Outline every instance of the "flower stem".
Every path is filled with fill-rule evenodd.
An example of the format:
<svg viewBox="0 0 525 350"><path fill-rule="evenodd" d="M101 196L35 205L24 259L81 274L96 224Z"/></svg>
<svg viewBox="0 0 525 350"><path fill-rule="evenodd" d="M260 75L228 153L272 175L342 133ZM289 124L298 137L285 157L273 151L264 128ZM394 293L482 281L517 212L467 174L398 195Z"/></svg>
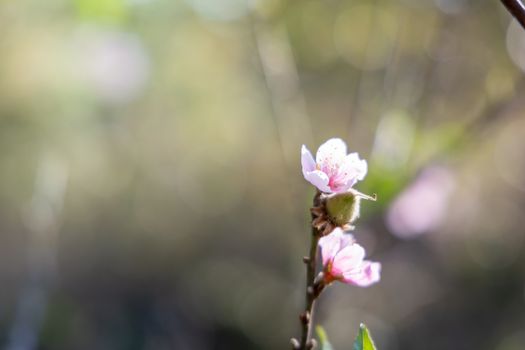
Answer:
<svg viewBox="0 0 525 350"><path fill-rule="evenodd" d="M317 257L318 243L321 236L321 232L312 226L311 241L309 255L307 259L305 259L306 269L306 278L305 311L300 316L302 328L301 340L297 349L302 350L314 349L314 343L311 338L312 334L312 324L315 302L316 299L319 295L320 291L317 287L315 281L316 273ZM313 206L315 207L319 205L320 197L320 192L317 192L315 196L314 195ZM312 220L316 217L312 216Z"/></svg>

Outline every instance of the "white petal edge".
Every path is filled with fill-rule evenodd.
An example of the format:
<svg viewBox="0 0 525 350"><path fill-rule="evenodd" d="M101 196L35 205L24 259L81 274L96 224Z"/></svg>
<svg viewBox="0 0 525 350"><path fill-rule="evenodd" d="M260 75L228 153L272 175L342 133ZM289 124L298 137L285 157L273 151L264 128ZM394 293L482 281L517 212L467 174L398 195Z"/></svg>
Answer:
<svg viewBox="0 0 525 350"><path fill-rule="evenodd" d="M315 170L316 168L316 164L314 159L311 153L306 147L305 145L302 145L301 152L301 162L303 175L306 179L306 174Z"/></svg>
<svg viewBox="0 0 525 350"><path fill-rule="evenodd" d="M333 192L332 191L328 185L329 181L329 179L327 175L321 171L319 170L313 170L315 171L307 172L304 176L307 181L308 181L322 192L329 193Z"/></svg>
<svg viewBox="0 0 525 350"><path fill-rule="evenodd" d="M355 173L356 179L360 181L362 181L366 175L367 173L368 168L366 160L361 160L359 157L358 153L353 152L347 155L345 159L345 168L350 169L352 169Z"/></svg>
<svg viewBox="0 0 525 350"><path fill-rule="evenodd" d="M333 160L342 159L346 156L347 148L346 143L342 139L338 138L333 138L328 140L319 147L316 154L316 160L317 164L322 164L328 157L328 159L332 158Z"/></svg>

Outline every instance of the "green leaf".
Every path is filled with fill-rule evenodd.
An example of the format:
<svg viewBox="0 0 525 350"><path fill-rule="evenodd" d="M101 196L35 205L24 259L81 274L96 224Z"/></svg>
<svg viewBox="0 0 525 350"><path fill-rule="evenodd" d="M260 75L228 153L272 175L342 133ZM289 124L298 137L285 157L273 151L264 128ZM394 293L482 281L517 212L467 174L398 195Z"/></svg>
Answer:
<svg viewBox="0 0 525 350"><path fill-rule="evenodd" d="M316 329L320 342L321 346L321 350L334 350L332 346L328 340L327 334L322 326L317 326Z"/></svg>
<svg viewBox="0 0 525 350"><path fill-rule="evenodd" d="M361 324L359 333L355 341L354 342L353 350L377 350L374 344L369 332L367 328L364 324Z"/></svg>

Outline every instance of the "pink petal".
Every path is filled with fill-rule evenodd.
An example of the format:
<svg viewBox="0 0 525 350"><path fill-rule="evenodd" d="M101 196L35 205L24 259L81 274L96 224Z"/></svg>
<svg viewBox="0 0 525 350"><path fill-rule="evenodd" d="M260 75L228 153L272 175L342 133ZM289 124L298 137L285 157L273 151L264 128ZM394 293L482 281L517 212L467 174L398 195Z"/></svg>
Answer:
<svg viewBox="0 0 525 350"><path fill-rule="evenodd" d="M362 287L367 287L373 284L378 282L380 279L381 268L381 264L376 262L364 261L359 268L352 271L349 271L343 274L342 282L355 285Z"/></svg>
<svg viewBox="0 0 525 350"><path fill-rule="evenodd" d="M301 160L303 176L306 178L306 174L315 170L316 168L316 164L314 159L312 155L305 145L302 145L301 152Z"/></svg>
<svg viewBox="0 0 525 350"><path fill-rule="evenodd" d="M347 190L355 184L359 180L363 180L366 175L367 171L367 164L366 160L360 160L357 153L351 153L346 156L341 166L338 170L336 175L331 178L331 187L334 192L342 192Z"/></svg>
<svg viewBox="0 0 525 350"><path fill-rule="evenodd" d="M341 248L342 248L335 256L332 263L332 274L337 276L341 275L342 276L355 270L360 268L361 265L365 256L365 252L364 248L359 245L355 243L353 243Z"/></svg>
<svg viewBox="0 0 525 350"><path fill-rule="evenodd" d="M349 233L347 233L341 229L341 233L342 233L340 236L341 243L341 247L343 248L350 245L355 244L355 240L353 235Z"/></svg>
<svg viewBox="0 0 525 350"><path fill-rule="evenodd" d="M338 168L344 161L346 154L346 145L344 141L338 138L330 139L320 146L316 154L316 161L321 170L325 172L329 177L336 174Z"/></svg>
<svg viewBox="0 0 525 350"><path fill-rule="evenodd" d="M318 243L321 249L322 262L326 266L328 262L332 260L340 249L343 242L343 236L344 234L341 228L337 227L328 235L321 238Z"/></svg>
<svg viewBox="0 0 525 350"><path fill-rule="evenodd" d="M331 193L332 191L328 185L329 181L328 175L319 170L313 170L315 171L308 172L304 175L305 179L320 190L321 191L327 193Z"/></svg>
<svg viewBox="0 0 525 350"><path fill-rule="evenodd" d="M345 179L340 179L332 177L330 180L329 185L333 193L340 193L348 191L348 189L352 187L352 186L355 182L353 181L349 181Z"/></svg>

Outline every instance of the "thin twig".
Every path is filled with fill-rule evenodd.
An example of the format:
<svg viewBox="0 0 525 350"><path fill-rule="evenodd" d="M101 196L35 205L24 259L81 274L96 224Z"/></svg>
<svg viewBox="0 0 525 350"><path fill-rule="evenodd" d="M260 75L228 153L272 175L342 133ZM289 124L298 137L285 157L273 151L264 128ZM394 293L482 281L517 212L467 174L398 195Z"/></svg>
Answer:
<svg viewBox="0 0 525 350"><path fill-rule="evenodd" d="M521 1L519 0L501 0L502 3L512 15L521 25L525 30L525 7Z"/></svg>
<svg viewBox="0 0 525 350"><path fill-rule="evenodd" d="M298 349L303 350L312 349L314 344L311 339L313 314L314 312L315 301L319 295L321 290L318 289L315 282L316 272L317 257L318 243L321 236L321 232L312 226L310 250L308 258L305 261L307 271L305 301L305 310L300 316L302 331L301 338ZM320 194L318 191L314 198L313 203L314 207L319 206ZM312 220L315 218L313 215Z"/></svg>

